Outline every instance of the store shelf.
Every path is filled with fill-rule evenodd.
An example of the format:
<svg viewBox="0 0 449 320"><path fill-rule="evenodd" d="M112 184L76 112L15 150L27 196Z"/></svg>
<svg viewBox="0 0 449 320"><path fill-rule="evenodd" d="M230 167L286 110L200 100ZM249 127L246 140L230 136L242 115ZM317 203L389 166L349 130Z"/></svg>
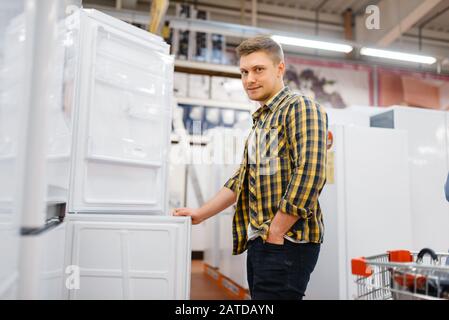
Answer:
<svg viewBox="0 0 449 320"><path fill-rule="evenodd" d="M239 68L235 66L216 64L200 62L183 60L175 60L175 72L183 72L193 74L199 74L216 76L220 76L232 78L236 78L240 79L241 77Z"/></svg>
<svg viewBox="0 0 449 320"><path fill-rule="evenodd" d="M187 98L181 97L176 97L177 104L197 105L211 107L223 108L230 109L235 109L240 110L251 111L252 107L252 103L235 102L223 101L207 99Z"/></svg>

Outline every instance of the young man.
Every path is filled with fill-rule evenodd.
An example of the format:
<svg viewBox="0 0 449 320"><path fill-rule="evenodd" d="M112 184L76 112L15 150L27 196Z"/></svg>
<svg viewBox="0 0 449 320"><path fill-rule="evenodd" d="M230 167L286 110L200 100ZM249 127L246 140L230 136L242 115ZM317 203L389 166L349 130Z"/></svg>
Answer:
<svg viewBox="0 0 449 320"><path fill-rule="evenodd" d="M318 198L325 182L327 126L327 116L323 108L307 97L293 94L284 84L283 79L285 68L283 53L281 47L268 36L259 36L242 42L236 50L239 57L243 86L250 99L260 102L260 106L253 114L253 127L245 145L242 163L237 171L214 197L199 209L185 208L175 209L174 215L183 216L191 216L193 224L197 224L218 213L236 202L236 210L233 221L233 254L239 254L248 249L247 262L247 273L250 292L252 299L300 299L304 296L308 281L317 261L324 232L323 220Z"/></svg>

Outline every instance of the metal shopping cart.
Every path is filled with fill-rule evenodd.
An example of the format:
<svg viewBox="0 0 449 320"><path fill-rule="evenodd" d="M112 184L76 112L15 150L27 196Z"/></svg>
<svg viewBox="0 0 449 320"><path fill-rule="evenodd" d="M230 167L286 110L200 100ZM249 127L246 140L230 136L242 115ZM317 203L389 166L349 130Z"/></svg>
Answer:
<svg viewBox="0 0 449 320"><path fill-rule="evenodd" d="M449 299L449 253L436 253L428 247L418 252L412 252L405 250L397 250L374 256L356 258L351 260L352 274L356 276L357 292L356 299L367 300L420 300Z"/></svg>

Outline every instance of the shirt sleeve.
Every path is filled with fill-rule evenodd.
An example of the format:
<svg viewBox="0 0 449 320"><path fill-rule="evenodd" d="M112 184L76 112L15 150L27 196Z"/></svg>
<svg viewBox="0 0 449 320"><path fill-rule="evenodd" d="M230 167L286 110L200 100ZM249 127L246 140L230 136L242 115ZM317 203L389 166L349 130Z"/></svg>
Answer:
<svg viewBox="0 0 449 320"><path fill-rule="evenodd" d="M295 102L290 105L285 118L285 123L289 154L293 167L292 175L286 190L281 199L279 204L279 208L282 212L307 219L315 213L319 195L325 183L326 178L327 132L327 116L324 110L320 105L305 97L301 97Z"/></svg>
<svg viewBox="0 0 449 320"><path fill-rule="evenodd" d="M231 190L235 193L236 193L239 175L240 171L240 166L236 171L231 177L223 186Z"/></svg>

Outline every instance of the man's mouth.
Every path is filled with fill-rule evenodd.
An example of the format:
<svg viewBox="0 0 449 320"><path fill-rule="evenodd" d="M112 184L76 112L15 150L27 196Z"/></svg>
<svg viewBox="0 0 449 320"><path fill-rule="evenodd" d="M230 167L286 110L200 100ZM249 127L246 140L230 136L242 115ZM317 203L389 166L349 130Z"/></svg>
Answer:
<svg viewBox="0 0 449 320"><path fill-rule="evenodd" d="M249 88L246 90L250 91L253 91L258 89L261 88L260 86L258 87Z"/></svg>

